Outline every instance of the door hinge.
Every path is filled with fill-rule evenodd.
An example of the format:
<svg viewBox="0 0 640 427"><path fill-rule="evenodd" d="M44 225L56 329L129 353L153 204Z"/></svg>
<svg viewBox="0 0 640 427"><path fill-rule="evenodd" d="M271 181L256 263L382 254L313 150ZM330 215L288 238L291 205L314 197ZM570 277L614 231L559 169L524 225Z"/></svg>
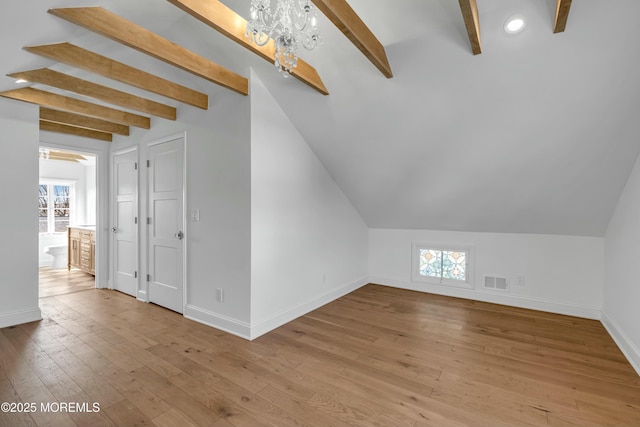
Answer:
<svg viewBox="0 0 640 427"><path fill-rule="evenodd" d="M147 282L150 282L151 281L151 277L150 274L147 274L146 276Z"/></svg>
<svg viewBox="0 0 640 427"><path fill-rule="evenodd" d="M138 276L138 275L137 271L134 271L134 278L137 278Z"/></svg>
<svg viewBox="0 0 640 427"><path fill-rule="evenodd" d="M151 225L152 221L151 222L151 217L147 217L147 225Z"/></svg>
<svg viewBox="0 0 640 427"><path fill-rule="evenodd" d="M146 164L149 169L150 165L150 160L147 160L146 163Z"/></svg>
<svg viewBox="0 0 640 427"><path fill-rule="evenodd" d="M138 217L134 217L134 224L138 224Z"/></svg>
<svg viewBox="0 0 640 427"><path fill-rule="evenodd" d="M138 168L138 163L136 162L134 162L134 169L137 170Z"/></svg>

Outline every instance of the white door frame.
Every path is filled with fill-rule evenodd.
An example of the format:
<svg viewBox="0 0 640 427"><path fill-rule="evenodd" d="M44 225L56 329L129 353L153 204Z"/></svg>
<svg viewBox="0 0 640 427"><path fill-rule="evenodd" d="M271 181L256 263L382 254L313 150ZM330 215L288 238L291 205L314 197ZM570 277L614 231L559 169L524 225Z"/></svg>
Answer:
<svg viewBox="0 0 640 427"><path fill-rule="evenodd" d="M119 155L126 154L134 151L137 153L136 160L138 167L138 173L135 200L136 198L136 216L140 217L139 189L140 187L140 154L137 146L132 146L112 152L110 158L110 195L109 199L110 213L110 219L108 228L109 240L109 269L110 273L108 286L110 290L115 288L114 280L115 274L115 259L114 255L116 249L114 233L110 232L115 223L117 213L116 210L116 202L113 197L115 189L113 188L114 162L114 158ZM140 243L139 220L134 229L134 237L137 243L137 247L135 253L135 263L138 276L136 279L136 298L146 300L139 297L140 289Z"/></svg>
<svg viewBox="0 0 640 427"><path fill-rule="evenodd" d="M107 288L110 280L108 276L104 277L106 272L108 275L109 253L109 239L105 238L107 234L110 215L109 208L109 176L110 178L109 153L105 150L84 145L64 144L43 140L42 135L39 140L39 147L44 147L55 148L80 154L85 153L96 157L96 238L97 244L95 250L95 288Z"/></svg>
<svg viewBox="0 0 640 427"><path fill-rule="evenodd" d="M148 151L149 147L182 138L183 139L182 180L182 202L183 207L182 218L182 229L184 232L182 256L183 270L182 278L183 282L183 314L187 303L188 278L187 257L189 234L187 216L187 131L169 135L146 143L144 157L148 159ZM144 224L149 215L148 196L148 183L149 177L148 168L144 166L144 179L142 176L139 182L144 182L144 211L141 218L145 218ZM149 247L148 226L144 226L144 235L140 240L145 267L144 269L148 274ZM149 283L145 278L144 285L145 301L149 303Z"/></svg>

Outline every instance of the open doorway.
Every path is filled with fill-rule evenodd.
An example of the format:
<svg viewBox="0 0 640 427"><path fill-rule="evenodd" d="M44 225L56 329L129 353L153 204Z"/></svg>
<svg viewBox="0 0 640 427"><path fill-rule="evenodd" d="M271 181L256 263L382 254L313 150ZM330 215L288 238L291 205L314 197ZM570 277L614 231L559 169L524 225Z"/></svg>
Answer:
<svg viewBox="0 0 640 427"><path fill-rule="evenodd" d="M41 298L95 288L95 259L97 199L96 155L50 147L41 146L39 152L39 207L39 223L38 227L39 243L39 290Z"/></svg>

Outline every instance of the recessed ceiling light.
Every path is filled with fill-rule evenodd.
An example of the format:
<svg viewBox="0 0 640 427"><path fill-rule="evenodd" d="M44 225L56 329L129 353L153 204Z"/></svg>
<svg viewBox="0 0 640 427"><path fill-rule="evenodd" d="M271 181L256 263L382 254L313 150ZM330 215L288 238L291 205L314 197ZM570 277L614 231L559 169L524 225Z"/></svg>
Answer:
<svg viewBox="0 0 640 427"><path fill-rule="evenodd" d="M21 79L17 79L15 82L16 84L27 83L27 80Z"/></svg>
<svg viewBox="0 0 640 427"><path fill-rule="evenodd" d="M504 25L504 29L506 33L511 34L515 34L520 32L526 27L526 22L524 18L520 15L513 15L507 19Z"/></svg>

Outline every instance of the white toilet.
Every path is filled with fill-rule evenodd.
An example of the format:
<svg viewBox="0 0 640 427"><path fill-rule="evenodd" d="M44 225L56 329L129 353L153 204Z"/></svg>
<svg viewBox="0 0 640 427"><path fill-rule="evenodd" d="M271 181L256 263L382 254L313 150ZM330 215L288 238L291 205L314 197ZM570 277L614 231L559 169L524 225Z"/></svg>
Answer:
<svg viewBox="0 0 640 427"><path fill-rule="evenodd" d="M57 269L66 268L68 265L67 257L68 253L68 245L57 245L55 246L50 246L46 247L44 252L52 256L53 258L51 266L52 269Z"/></svg>

